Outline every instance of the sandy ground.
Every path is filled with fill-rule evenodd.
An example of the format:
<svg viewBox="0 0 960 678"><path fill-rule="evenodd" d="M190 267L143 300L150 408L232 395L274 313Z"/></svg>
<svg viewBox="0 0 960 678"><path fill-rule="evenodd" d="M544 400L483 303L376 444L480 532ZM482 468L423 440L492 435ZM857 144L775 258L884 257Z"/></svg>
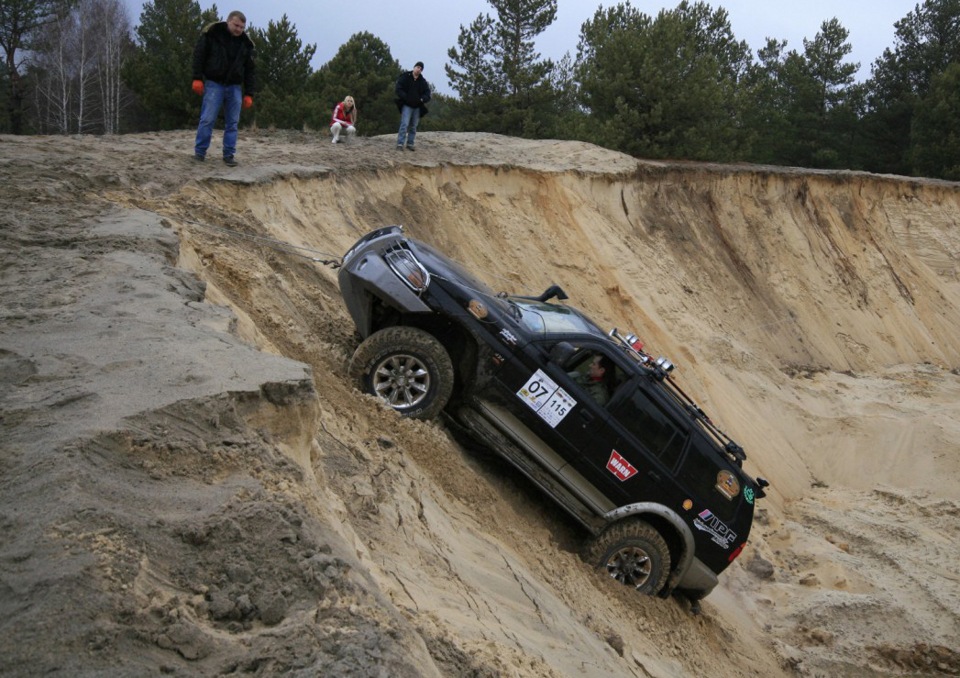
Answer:
<svg viewBox="0 0 960 678"><path fill-rule="evenodd" d="M639 161L586 144L425 131L417 153L397 152L388 136L335 145L310 133L241 132L238 169L190 160L191 132L100 138L0 138L0 673L7 675L219 675L231 673L349 676L960 676L960 185L862 174ZM602 324L633 331L676 362L683 387L748 451L747 469L772 481L748 547L695 616L684 600L640 598L596 574L578 557L584 535L507 466L444 423L404 421L350 387L344 368L357 340L338 294L334 262L363 232L394 222L467 264L495 288L534 294L556 281Z"/></svg>

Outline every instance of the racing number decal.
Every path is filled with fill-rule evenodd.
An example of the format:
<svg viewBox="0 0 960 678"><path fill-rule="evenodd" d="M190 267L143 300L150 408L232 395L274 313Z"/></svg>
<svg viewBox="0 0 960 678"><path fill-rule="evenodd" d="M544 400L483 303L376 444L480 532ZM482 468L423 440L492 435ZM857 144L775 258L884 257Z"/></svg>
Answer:
<svg viewBox="0 0 960 678"><path fill-rule="evenodd" d="M573 408L577 403L572 397L544 373L538 369L517 393L517 396L539 415L542 419L552 427L556 427Z"/></svg>

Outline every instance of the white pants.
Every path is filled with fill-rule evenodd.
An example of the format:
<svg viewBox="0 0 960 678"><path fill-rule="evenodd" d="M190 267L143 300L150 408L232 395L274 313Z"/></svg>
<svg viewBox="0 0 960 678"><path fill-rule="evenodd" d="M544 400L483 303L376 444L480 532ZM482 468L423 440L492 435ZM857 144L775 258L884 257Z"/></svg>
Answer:
<svg viewBox="0 0 960 678"><path fill-rule="evenodd" d="M334 144L339 140L341 130L345 129L347 136L352 138L356 133L355 127L351 125L343 126L341 122L336 122L331 125L330 129Z"/></svg>

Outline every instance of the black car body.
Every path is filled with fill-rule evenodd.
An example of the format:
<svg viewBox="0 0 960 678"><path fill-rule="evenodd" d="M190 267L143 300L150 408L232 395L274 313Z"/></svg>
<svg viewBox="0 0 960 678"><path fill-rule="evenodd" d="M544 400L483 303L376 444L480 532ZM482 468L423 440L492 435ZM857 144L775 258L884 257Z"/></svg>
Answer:
<svg viewBox="0 0 960 678"><path fill-rule="evenodd" d="M716 586L718 576L743 549L750 532L756 498L762 497L766 481L748 477L742 469L744 451L717 428L671 377L672 364L644 353L634 337L605 332L581 312L556 301L567 297L556 285L537 298L496 293L428 244L405 237L400 226L391 226L367 234L344 256L338 280L343 298L363 341L351 361L350 372L360 389L378 396L406 416L430 418L444 411L528 476L594 536L587 558L619 580L646 593L665 595L676 589L697 600ZM598 355L614 365L607 389L600 392L582 376Z"/></svg>

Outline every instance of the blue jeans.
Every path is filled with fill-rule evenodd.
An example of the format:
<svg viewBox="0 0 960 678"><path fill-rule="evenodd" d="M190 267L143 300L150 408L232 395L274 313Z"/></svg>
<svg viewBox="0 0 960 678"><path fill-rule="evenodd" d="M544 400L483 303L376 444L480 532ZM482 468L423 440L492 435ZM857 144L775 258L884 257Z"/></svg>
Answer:
<svg viewBox="0 0 960 678"><path fill-rule="evenodd" d="M212 81L206 80L195 144L195 153L200 156L205 156L210 145L214 125L221 108L223 108L225 125L223 139L223 157L231 157L235 155L238 135L238 126L242 101L242 89L240 85L222 85Z"/></svg>
<svg viewBox="0 0 960 678"><path fill-rule="evenodd" d="M419 107L415 108L410 106L404 105L401 111L401 120L397 140L397 145L402 147L406 141L407 146L414 147L417 128L420 118L420 111Z"/></svg>

